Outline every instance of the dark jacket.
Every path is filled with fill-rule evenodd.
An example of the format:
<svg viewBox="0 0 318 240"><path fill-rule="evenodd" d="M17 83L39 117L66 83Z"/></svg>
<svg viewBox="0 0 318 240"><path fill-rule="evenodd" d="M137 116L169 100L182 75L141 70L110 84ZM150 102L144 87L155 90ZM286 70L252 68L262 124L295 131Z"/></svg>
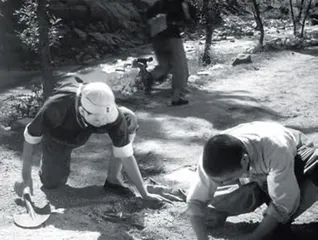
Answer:
<svg viewBox="0 0 318 240"><path fill-rule="evenodd" d="M158 38L179 38L182 36L180 35L181 31L180 28L186 24L187 20L183 11L182 6L182 2L184 2L184 0L159 0L151 6L148 10L146 14L148 20L152 18L161 13L166 14L167 14L167 29L161 32L154 37ZM191 17L194 17L195 13L195 8L191 5L189 3L190 13Z"/></svg>

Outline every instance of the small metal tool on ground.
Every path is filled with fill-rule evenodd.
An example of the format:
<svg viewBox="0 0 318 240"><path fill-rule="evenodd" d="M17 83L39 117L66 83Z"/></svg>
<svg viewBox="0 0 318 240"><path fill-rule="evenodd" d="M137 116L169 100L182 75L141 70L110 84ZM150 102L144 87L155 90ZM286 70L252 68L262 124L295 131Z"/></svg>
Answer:
<svg viewBox="0 0 318 240"><path fill-rule="evenodd" d="M45 222L47 221L50 216L51 212L51 208L49 203L45 206L42 208L36 208L33 203L31 199L30 189L26 188L23 192L23 200L24 200L27 211L27 213L20 214L14 216L14 223L18 226L24 228L35 228L40 226Z"/></svg>

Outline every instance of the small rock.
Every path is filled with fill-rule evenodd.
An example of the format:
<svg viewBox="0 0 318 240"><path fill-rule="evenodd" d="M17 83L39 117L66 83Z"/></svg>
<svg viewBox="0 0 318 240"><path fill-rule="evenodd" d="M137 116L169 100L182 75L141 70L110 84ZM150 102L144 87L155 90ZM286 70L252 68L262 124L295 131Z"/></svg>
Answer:
<svg viewBox="0 0 318 240"><path fill-rule="evenodd" d="M227 39L228 40L231 42L235 42L235 38L232 36L228 36Z"/></svg>
<svg viewBox="0 0 318 240"><path fill-rule="evenodd" d="M197 72L197 75L201 76L199 75L205 75L206 76L210 75L210 71L199 71L201 72Z"/></svg>
<svg viewBox="0 0 318 240"><path fill-rule="evenodd" d="M240 54L236 57L232 63L232 66L235 66L239 64L243 64L252 63L251 56L250 54L244 54L242 53Z"/></svg>
<svg viewBox="0 0 318 240"><path fill-rule="evenodd" d="M199 79L201 78L197 75L190 75L188 79L189 82L194 82L198 80Z"/></svg>

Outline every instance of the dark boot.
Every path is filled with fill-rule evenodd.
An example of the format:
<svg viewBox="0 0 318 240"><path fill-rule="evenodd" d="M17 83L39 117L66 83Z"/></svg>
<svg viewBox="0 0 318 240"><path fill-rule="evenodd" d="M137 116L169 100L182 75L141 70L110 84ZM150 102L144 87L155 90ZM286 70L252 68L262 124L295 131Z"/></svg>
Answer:
<svg viewBox="0 0 318 240"><path fill-rule="evenodd" d="M151 74L152 73L148 73L148 76L145 76L143 79L144 89L146 94L150 94L152 89L153 83L154 85L155 80Z"/></svg>

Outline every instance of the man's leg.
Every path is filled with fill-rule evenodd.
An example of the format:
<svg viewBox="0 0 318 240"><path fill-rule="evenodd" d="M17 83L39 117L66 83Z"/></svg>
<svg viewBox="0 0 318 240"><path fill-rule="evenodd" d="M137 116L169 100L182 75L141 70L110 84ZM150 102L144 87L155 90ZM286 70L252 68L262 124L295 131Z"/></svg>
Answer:
<svg viewBox="0 0 318 240"><path fill-rule="evenodd" d="M174 103L174 105L179 105L186 104L189 102L186 100L182 99L183 92L184 90L187 86L187 80L189 75L188 70L188 66L185 51L183 45L182 39L180 38L172 38L174 39L170 39L171 45L171 49L172 53L171 57L172 71L172 89L173 93L172 98L172 103Z"/></svg>
<svg viewBox="0 0 318 240"><path fill-rule="evenodd" d="M300 203L299 207L293 217L293 219L297 218L299 216L312 206L318 199L318 187L312 183L313 182L307 179L300 183L300 187L301 195Z"/></svg>
<svg viewBox="0 0 318 240"><path fill-rule="evenodd" d="M44 136L42 143L42 156L41 165L39 173L40 178L42 183L45 188L49 189L58 187L66 184L68 177L70 173L70 165L72 148L56 143L49 139Z"/></svg>
<svg viewBox="0 0 318 240"><path fill-rule="evenodd" d="M152 45L153 45L153 49L155 53L156 59L158 64L155 67L155 68L150 71L149 72L149 78L147 81L146 92L151 90L152 85L156 82L161 81L166 77L169 72L171 68L171 66L169 60L170 52L169 43L168 39L154 39Z"/></svg>
<svg viewBox="0 0 318 240"><path fill-rule="evenodd" d="M316 182L318 171L317 166L313 167L309 173L305 174L304 171L307 162L311 160L316 161L318 158L318 152L317 148L313 147L313 145L302 146L302 148L298 149L298 153L295 158L295 174L299 184L301 194L300 203L299 207L295 214L294 213L293 220L299 216L314 204L318 199L318 187Z"/></svg>

